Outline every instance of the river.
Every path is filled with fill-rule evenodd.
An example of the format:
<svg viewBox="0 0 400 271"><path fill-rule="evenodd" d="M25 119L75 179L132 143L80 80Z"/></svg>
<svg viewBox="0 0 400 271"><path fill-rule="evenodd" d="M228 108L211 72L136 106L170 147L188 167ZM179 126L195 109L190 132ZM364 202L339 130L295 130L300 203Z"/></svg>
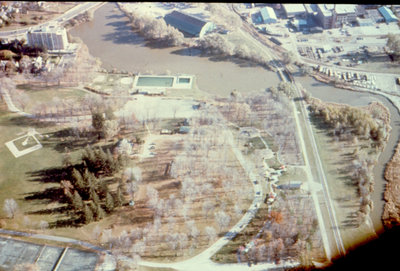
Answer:
<svg viewBox="0 0 400 271"><path fill-rule="evenodd" d="M382 233L383 229L381 218L383 211L384 202L383 197L386 182L384 178L384 170L386 165L392 157L400 135L400 117L399 112L395 106L385 97L375 94L359 92L336 88L332 86L322 83L310 77L296 77L296 81L302 84L302 86L310 92L312 96L327 102L333 102L347 104L354 106L363 106L368 104L373 101L378 101L385 105L390 110L390 123L392 130L385 148L379 158L378 164L374 167L373 174L374 172L375 187L371 198L374 203L374 208L371 214L371 218L374 224L375 231L378 233Z"/></svg>
<svg viewBox="0 0 400 271"><path fill-rule="evenodd" d="M197 51L183 50L179 47L167 48L159 48L155 46L148 46L142 37L132 32L128 19L117 7L115 3L107 3L95 11L93 21L81 24L70 30L71 35L80 37L88 47L91 54L101 59L104 68L110 69L115 68L132 72L144 72L164 73L168 71L175 75L181 73L195 75L197 80L197 85L200 89L210 93L226 96L234 89L244 92L255 90L265 89L271 86L275 86L280 82L277 74L258 66L249 67L243 64L226 61L218 61L205 57L200 56ZM400 116L396 108L385 98L379 95L369 94L340 89L321 83L309 77L296 77L297 81L301 83L313 96L325 101L341 103L357 106L362 106L376 100L380 101L390 110L392 131L386 147L374 169L375 187L372 198L374 202L374 207L371 216L376 232L381 233L383 229L381 218L384 203L383 194L386 182L383 177L385 166L392 156L400 134Z"/></svg>
<svg viewBox="0 0 400 271"><path fill-rule="evenodd" d="M228 61L219 61L212 58L200 56L198 50L186 50L179 47L165 48L159 48L155 46L146 46L144 38L134 33L129 25L129 19L118 9L116 3L107 3L95 11L93 21L81 24L70 30L71 35L80 37L88 47L91 54L101 59L104 68L109 69L114 68L140 73L152 72L160 74L168 71L174 74L184 73L196 76L196 82L199 89L214 94L226 96L235 89L239 91L258 90L277 85L280 80L276 74L259 66L248 67L246 63L235 63Z"/></svg>

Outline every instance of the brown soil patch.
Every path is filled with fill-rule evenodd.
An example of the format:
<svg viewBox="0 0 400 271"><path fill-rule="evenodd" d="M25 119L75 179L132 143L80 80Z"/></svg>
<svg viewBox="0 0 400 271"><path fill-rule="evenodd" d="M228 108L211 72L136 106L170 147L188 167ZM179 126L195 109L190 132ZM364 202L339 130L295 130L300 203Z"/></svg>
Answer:
<svg viewBox="0 0 400 271"><path fill-rule="evenodd" d="M394 226L400 226L400 197L399 199L400 191L400 144L398 144L396 148L395 152L391 160L387 165L385 171L385 178L388 182L385 189L384 198L386 202L384 208L382 216L383 223L385 228L391 228Z"/></svg>

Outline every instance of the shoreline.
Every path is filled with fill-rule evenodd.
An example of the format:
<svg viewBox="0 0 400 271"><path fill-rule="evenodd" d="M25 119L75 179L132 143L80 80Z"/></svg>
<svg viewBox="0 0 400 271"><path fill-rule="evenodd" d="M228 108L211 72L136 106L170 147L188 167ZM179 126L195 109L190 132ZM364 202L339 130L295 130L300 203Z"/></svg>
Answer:
<svg viewBox="0 0 400 271"><path fill-rule="evenodd" d="M387 224L391 224L394 219L400 226L400 217L393 212L393 205L395 205L396 196L400 196L400 190L398 195L393 195L390 188L397 185L394 183L400 183L400 178L395 176L391 179L388 172L393 171L393 169L391 169L392 165L398 163L397 160L400 159L400 138L397 138L397 142L394 151L393 149L393 154L387 163L385 163L382 174L383 178L387 183L383 183L384 186L382 198L382 201L384 201L381 216L381 222L383 226L383 229L376 232L379 235L384 231L391 228ZM343 84L334 84L334 87L348 90L356 92L366 92L382 96L384 98L396 108L398 114L400 115L400 103L393 100L387 93L381 92L379 93L368 90L364 90L354 87ZM314 73L311 77L320 82L328 84L331 84L332 80L327 79L322 76ZM378 159L379 159L383 152L383 151L379 154ZM400 207L396 207L397 211L400 211ZM385 142L387 143L387 139ZM370 220L371 218L369 214Z"/></svg>

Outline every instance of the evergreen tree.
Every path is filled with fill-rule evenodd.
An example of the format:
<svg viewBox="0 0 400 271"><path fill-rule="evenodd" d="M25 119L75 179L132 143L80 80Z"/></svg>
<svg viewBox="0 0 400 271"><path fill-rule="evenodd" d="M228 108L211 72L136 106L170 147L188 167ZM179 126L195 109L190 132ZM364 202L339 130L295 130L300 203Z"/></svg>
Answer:
<svg viewBox="0 0 400 271"><path fill-rule="evenodd" d="M78 191L75 190L74 194L73 195L72 204L74 209L78 210L82 210L84 206L84 204L81 197L78 192Z"/></svg>
<svg viewBox="0 0 400 271"><path fill-rule="evenodd" d="M115 206L117 207L121 207L124 203L124 199L120 185L117 190L116 196L114 202L115 202Z"/></svg>
<svg viewBox="0 0 400 271"><path fill-rule="evenodd" d="M107 149L106 155L107 157L107 165L110 170L110 173L114 173L117 172L118 168L117 162L115 160L112 154L111 153L110 149Z"/></svg>
<svg viewBox="0 0 400 271"><path fill-rule="evenodd" d="M108 191L106 194L106 196L105 207L107 212L109 212L109 213L113 211L114 207L114 200L112 196Z"/></svg>
<svg viewBox="0 0 400 271"><path fill-rule="evenodd" d="M70 191L66 191L65 195L66 199L67 200L69 204L73 204L73 196L71 192Z"/></svg>
<svg viewBox="0 0 400 271"><path fill-rule="evenodd" d="M90 188L90 199L96 204L100 204L100 200L99 197L94 188Z"/></svg>
<svg viewBox="0 0 400 271"><path fill-rule="evenodd" d="M99 182L98 189L98 194L100 198L104 198L108 192L109 192L108 187L105 181L104 180L100 180Z"/></svg>
<svg viewBox="0 0 400 271"><path fill-rule="evenodd" d="M88 167L89 171L93 172L97 169L95 168L96 160L95 153L90 145L87 145L84 149L82 156L82 159L86 165L86 167L87 169Z"/></svg>
<svg viewBox="0 0 400 271"><path fill-rule="evenodd" d="M101 204L97 205L96 212L96 219L99 220L103 219L105 216L106 215L104 209L99 205Z"/></svg>
<svg viewBox="0 0 400 271"><path fill-rule="evenodd" d="M90 171L86 168L84 173L83 178L85 186L86 187L94 187L96 186L96 182L97 180L93 173L89 172Z"/></svg>
<svg viewBox="0 0 400 271"><path fill-rule="evenodd" d="M91 207L90 209L86 203L84 206L83 216L84 222L85 224L89 224L89 223L93 222L94 219L92 209L91 211Z"/></svg>
<svg viewBox="0 0 400 271"><path fill-rule="evenodd" d="M107 173L109 172L109 169L107 167L107 156L103 149L100 147L99 146L95 154L96 156L96 166L98 170L102 170Z"/></svg>
<svg viewBox="0 0 400 271"><path fill-rule="evenodd" d="M92 125L95 130L100 131L104 128L103 127L105 119L103 115L103 113L95 112L92 115Z"/></svg>
<svg viewBox="0 0 400 271"><path fill-rule="evenodd" d="M75 167L72 172L72 180L75 187L80 191L82 191L85 187L82 175L81 174Z"/></svg>

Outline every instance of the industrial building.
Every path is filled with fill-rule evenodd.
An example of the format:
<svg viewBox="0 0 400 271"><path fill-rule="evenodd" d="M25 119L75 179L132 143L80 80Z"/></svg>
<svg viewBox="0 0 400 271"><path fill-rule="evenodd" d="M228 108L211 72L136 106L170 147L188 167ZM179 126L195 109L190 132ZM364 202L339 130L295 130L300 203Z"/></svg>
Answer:
<svg viewBox="0 0 400 271"><path fill-rule="evenodd" d="M384 18L380 12L376 9L366 9L366 13L365 17L368 18L370 18L373 22L378 23L384 22Z"/></svg>
<svg viewBox="0 0 400 271"><path fill-rule="evenodd" d="M317 7L317 19L320 24L324 29L328 29L331 28L332 22L332 17L333 15L329 5L325 4L318 4Z"/></svg>
<svg viewBox="0 0 400 271"><path fill-rule="evenodd" d="M342 26L348 23L356 23L357 16L356 15L357 9L357 5L353 4L335 4L334 7L333 12L332 10L333 14L332 28L337 28Z"/></svg>
<svg viewBox="0 0 400 271"><path fill-rule="evenodd" d="M265 7L260 9L260 14L262 22L268 24L272 23L276 23L277 22L277 18L276 15L274 11L271 7Z"/></svg>
<svg viewBox="0 0 400 271"><path fill-rule="evenodd" d="M368 18L365 19L357 18L357 22L358 26L372 26L374 25L374 21L372 19Z"/></svg>
<svg viewBox="0 0 400 271"><path fill-rule="evenodd" d="M67 37L66 29L62 27L59 27L55 25L51 25L47 26L34 29L29 29L27 33L27 40L29 45L34 46L43 47L51 51L58 50L66 50L69 45Z"/></svg>
<svg viewBox="0 0 400 271"><path fill-rule="evenodd" d="M183 33L188 36L201 37L207 33L215 29L215 25L211 22L208 22L194 16L186 14L182 12L178 11L174 11L164 16L164 19L168 25L170 25L176 28Z"/></svg>
<svg viewBox="0 0 400 271"><path fill-rule="evenodd" d="M378 8L378 10L382 15L387 23L393 22L397 22L398 20L398 19L393 13L390 9L385 6L381 6L383 7Z"/></svg>
<svg viewBox="0 0 400 271"><path fill-rule="evenodd" d="M303 4L282 4L283 8L287 17L287 18L298 17L305 17L306 15L306 10Z"/></svg>
<svg viewBox="0 0 400 271"><path fill-rule="evenodd" d="M309 28L308 25L307 20L301 19L293 19L289 21L289 23L294 29L298 31L302 31L308 28Z"/></svg>

